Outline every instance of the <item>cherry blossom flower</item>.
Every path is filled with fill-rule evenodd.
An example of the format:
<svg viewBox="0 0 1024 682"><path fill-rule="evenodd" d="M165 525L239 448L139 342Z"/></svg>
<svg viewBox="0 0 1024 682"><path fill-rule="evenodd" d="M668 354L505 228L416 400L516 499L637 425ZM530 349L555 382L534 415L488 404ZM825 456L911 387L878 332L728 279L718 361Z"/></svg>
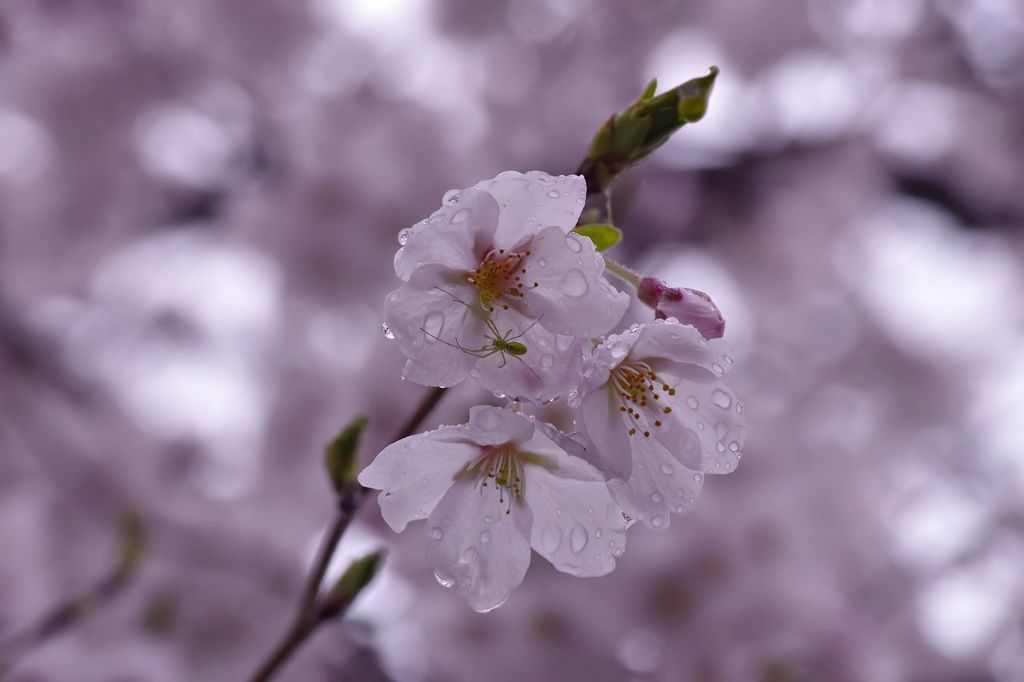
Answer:
<svg viewBox="0 0 1024 682"><path fill-rule="evenodd" d="M721 379L732 360L723 341L705 339L694 327L671 320L658 320L610 337L597 347L583 370L584 384L577 412L577 426L588 442L588 458L614 479L608 485L626 513L654 528L668 528L670 512L682 513L689 509L700 491L705 473L730 473L739 463L745 430L741 404Z"/></svg>
<svg viewBox="0 0 1024 682"><path fill-rule="evenodd" d="M659 319L676 318L680 323L693 325L707 339L721 338L724 334L725 320L718 308L707 293L694 289L670 287L660 280L644 276L637 288L637 298L655 310L655 317Z"/></svg>
<svg viewBox="0 0 1024 682"><path fill-rule="evenodd" d="M571 233L584 203L586 188L581 176L551 176L537 171L525 174L507 172L469 189L446 193L442 208L399 236L403 244L395 256L395 272L406 282L386 298L385 321L408 360L404 376L423 385L452 386L472 374L495 393L545 400L567 391L578 350L570 337L600 337L621 319L629 299L603 279L604 262L588 239Z"/></svg>
<svg viewBox="0 0 1024 682"><path fill-rule="evenodd" d="M381 490L379 502L384 519L395 532L402 532L411 520L427 519L429 554L438 582L465 595L474 609L485 612L502 604L527 573L531 547L562 571L582 578L609 574L625 547L625 522L600 472L589 463L566 452L557 431L526 416L496 407L478 406L471 409L468 425L448 426L401 440L385 448L359 476L361 485Z"/></svg>

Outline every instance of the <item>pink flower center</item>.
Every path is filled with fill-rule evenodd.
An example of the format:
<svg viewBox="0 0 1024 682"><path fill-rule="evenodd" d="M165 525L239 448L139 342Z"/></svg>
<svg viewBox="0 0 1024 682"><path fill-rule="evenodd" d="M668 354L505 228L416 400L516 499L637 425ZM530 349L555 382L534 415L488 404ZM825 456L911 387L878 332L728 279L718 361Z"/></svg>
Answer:
<svg viewBox="0 0 1024 682"><path fill-rule="evenodd" d="M645 412L652 427L657 428L662 425L661 416L672 413L672 407L658 403L663 395L674 396L676 391L657 375L646 362L631 360L627 360L612 370L609 383L620 405L619 410L628 429L627 434L631 436L641 434L645 439L651 435L649 430L639 431L636 424L639 420L641 411Z"/></svg>
<svg viewBox="0 0 1024 682"><path fill-rule="evenodd" d="M527 283L528 263L524 260L532 254L527 246L508 254L504 249L493 250L489 252L475 269L466 273L464 279L476 287L482 307L489 312L494 312L496 304L508 311L510 302L522 299L526 286L538 287L538 282Z"/></svg>

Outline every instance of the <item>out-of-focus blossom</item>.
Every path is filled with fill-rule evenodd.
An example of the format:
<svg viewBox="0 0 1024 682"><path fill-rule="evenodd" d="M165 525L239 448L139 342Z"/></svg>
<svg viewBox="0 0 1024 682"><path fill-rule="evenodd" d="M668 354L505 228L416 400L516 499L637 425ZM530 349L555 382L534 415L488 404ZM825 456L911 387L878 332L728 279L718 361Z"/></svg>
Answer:
<svg viewBox="0 0 1024 682"><path fill-rule="evenodd" d="M703 483L703 473L729 473L738 466L745 430L741 404L721 379L732 360L724 341L704 339L695 328L670 320L660 320L634 327L622 334L611 336L597 348L584 369L583 397L578 408L577 425L589 442L588 447L597 466L615 478L608 485L626 513L654 528L668 528L670 512L682 513L691 507Z"/></svg>
<svg viewBox="0 0 1024 682"><path fill-rule="evenodd" d="M557 442L558 432L528 417L496 407L480 406L472 408L467 425L448 426L401 440L385 448L359 476L360 484L380 490L379 501L384 519L395 532L402 532L410 521L428 518L429 554L438 582L465 595L474 609L485 612L501 605L524 578L530 559L531 546L559 570L582 578L610 573L625 547L625 523L599 471L582 459L568 454Z"/></svg>
<svg viewBox="0 0 1024 682"><path fill-rule="evenodd" d="M654 310L656 319L674 318L683 324L693 325L707 339L721 338L724 334L725 320L717 306L708 294L694 289L670 287L657 278L643 277L637 288L637 297Z"/></svg>
<svg viewBox="0 0 1024 682"><path fill-rule="evenodd" d="M386 297L385 321L408 360L405 377L425 385L452 386L471 374L493 392L545 400L567 389L566 376L578 351L566 336L599 337L620 320L629 299L603 279L604 263L588 239L570 233L582 208L587 189L581 176L552 176L537 171L526 174L507 172L467 190L448 192L438 212L399 235L403 245L394 258L397 275L407 282ZM508 341L518 342L526 351L508 357Z"/></svg>

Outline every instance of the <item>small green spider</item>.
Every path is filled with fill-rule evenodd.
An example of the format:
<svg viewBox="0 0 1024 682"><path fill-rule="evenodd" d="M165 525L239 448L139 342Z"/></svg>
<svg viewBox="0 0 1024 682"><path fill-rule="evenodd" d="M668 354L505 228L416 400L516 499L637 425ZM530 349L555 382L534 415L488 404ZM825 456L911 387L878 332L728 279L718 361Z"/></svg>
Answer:
<svg viewBox="0 0 1024 682"><path fill-rule="evenodd" d="M490 342L477 349L466 348L459 343L456 337L454 343L446 341L420 327L420 331L439 342L446 344L474 357L483 359L498 353L502 357L498 368L504 368L507 363L506 353L521 362L538 380L542 380L540 376L522 360L521 356L525 355L528 351L527 345L515 340L522 337L539 322L539 318L531 323L527 328L514 336L511 335L514 329L502 334L491 318L478 309L462 300L450 292L440 287L434 287L468 308L481 318L491 335L486 337Z"/></svg>

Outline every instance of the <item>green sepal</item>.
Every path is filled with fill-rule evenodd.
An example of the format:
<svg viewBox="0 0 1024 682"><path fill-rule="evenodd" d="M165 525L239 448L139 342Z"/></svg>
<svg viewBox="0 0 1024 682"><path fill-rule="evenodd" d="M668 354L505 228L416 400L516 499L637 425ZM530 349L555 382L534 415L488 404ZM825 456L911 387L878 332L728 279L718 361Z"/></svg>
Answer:
<svg viewBox="0 0 1024 682"><path fill-rule="evenodd" d="M324 603L324 617L332 617L354 601L359 594L373 579L381 567L385 554L385 550L378 550L353 561L340 578L336 581L327 594Z"/></svg>
<svg viewBox="0 0 1024 682"><path fill-rule="evenodd" d="M577 226L573 231L591 240L598 252L602 252L614 246L620 242L622 238L622 231L614 226L609 224L599 223L593 223Z"/></svg>
<svg viewBox="0 0 1024 682"><path fill-rule="evenodd" d="M334 439L325 448L324 464L333 487L336 492L341 493L355 480L358 447L361 436L368 422L366 416L360 416L355 419Z"/></svg>

